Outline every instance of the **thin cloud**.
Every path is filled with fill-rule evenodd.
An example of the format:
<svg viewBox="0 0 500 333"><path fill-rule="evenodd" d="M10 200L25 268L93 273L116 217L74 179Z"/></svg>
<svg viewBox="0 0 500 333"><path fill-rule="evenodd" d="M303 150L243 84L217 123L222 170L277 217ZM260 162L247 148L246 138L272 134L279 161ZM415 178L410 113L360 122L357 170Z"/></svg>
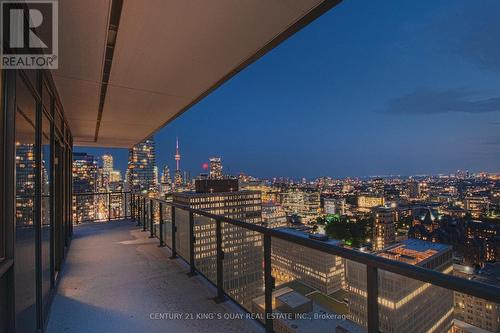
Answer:
<svg viewBox="0 0 500 333"><path fill-rule="evenodd" d="M391 113L408 114L433 114L459 112L464 113L483 113L496 112L500 111L500 97L496 97L477 99L472 98L472 93L453 90L445 90L441 91L429 89L418 89L413 92L402 96L395 99L390 102L387 108L387 112Z"/></svg>
<svg viewBox="0 0 500 333"><path fill-rule="evenodd" d="M500 139L494 139L492 140L483 142L484 145L500 145Z"/></svg>

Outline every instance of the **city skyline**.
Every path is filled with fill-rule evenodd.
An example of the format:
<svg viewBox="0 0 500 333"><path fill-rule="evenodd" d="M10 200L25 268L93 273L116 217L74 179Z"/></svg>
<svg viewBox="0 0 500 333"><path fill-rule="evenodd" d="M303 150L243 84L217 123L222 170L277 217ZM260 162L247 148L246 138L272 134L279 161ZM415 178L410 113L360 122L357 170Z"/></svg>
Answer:
<svg viewBox="0 0 500 333"><path fill-rule="evenodd" d="M175 138L179 137L183 158L183 168L196 175L210 156L223 156L228 173L237 174L242 171L261 178L284 177L300 178L362 176L393 174L404 175L450 173L457 169L497 172L500 164L498 128L500 71L500 51L498 44L488 39L500 26L494 15L500 8L499 2L487 1L477 5L466 1L444 1L439 4L429 1L410 3L390 2L384 5L351 1L343 3L282 44L264 58L242 72L156 134L159 167L167 164L174 171ZM113 153L117 165L123 172L127 153Z"/></svg>
<svg viewBox="0 0 500 333"><path fill-rule="evenodd" d="M296 181L300 181L305 178L310 181L324 177L329 177L333 179L340 179L357 178L361 179L376 178L388 178L395 177L406 178L411 177L444 176L453 175L459 172L467 172L471 174L478 174L482 173L493 174L500 174L500 170L464 169L450 167L450 169L440 172L423 172L411 174L350 174L339 176L324 174L313 175L308 177L299 175L293 176L285 176L282 174L267 176L261 176L249 173L244 170L238 170L234 171L232 167L225 162L225 167L224 175L233 176L237 176L242 173L248 176L255 177L259 179L270 180L277 178L289 179ZM113 157L115 169L120 171L124 175L127 169L129 149L112 148L75 147L74 151L78 153L87 153L96 157L100 166L102 163L102 156L108 154ZM201 159L199 165L194 166L194 169L189 169L181 168L181 171L188 171L192 177L207 173L208 170L204 168L204 164L209 164L210 160L213 156L207 153L205 160ZM175 147L170 160L165 163L156 161L158 168L162 169L167 165L173 177L176 163L174 158L175 154ZM219 157L224 161L226 160L223 155ZM162 161L164 156L156 156L161 158ZM183 153L183 160L185 155Z"/></svg>

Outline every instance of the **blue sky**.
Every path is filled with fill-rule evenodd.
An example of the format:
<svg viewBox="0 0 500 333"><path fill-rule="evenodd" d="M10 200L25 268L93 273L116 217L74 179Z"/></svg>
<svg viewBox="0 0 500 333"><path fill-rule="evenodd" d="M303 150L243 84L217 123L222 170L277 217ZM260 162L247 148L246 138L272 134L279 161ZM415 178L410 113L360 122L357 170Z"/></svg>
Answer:
<svg viewBox="0 0 500 333"><path fill-rule="evenodd" d="M307 177L330 176L335 177L398 174L447 173L459 169L500 172L500 36L500 1L441 0L409 1L392 0L380 1L346 0L246 69L156 134L157 162L161 169L166 163L174 170L175 137L179 136L182 158L181 167L195 175L202 171L200 166L211 156L222 156L225 171L234 174L241 172L260 177ZM97 155L110 151L115 157L117 167L125 170L128 151L120 150L77 148Z"/></svg>

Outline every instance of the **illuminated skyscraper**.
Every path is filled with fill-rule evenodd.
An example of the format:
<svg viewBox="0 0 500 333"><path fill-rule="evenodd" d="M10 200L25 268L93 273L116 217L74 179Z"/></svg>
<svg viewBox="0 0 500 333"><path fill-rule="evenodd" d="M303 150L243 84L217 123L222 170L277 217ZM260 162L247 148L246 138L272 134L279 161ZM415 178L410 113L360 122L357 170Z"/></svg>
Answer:
<svg viewBox="0 0 500 333"><path fill-rule="evenodd" d="M281 203L288 215L296 214L303 218L305 222L306 221L313 220L319 215L320 211L320 194L317 190L309 188L291 188L286 192L280 193L281 199Z"/></svg>
<svg viewBox="0 0 500 333"><path fill-rule="evenodd" d="M150 138L138 144L129 150L128 169L128 178L127 180L130 190L135 192L152 193L156 193L155 168L156 164L155 143L153 138Z"/></svg>
<svg viewBox="0 0 500 333"><path fill-rule="evenodd" d="M113 169L113 156L109 154L105 154L103 155L102 156L102 160L103 166L102 164L103 171L108 173L110 174Z"/></svg>
<svg viewBox="0 0 500 333"><path fill-rule="evenodd" d="M213 157L209 159L210 163L210 175L209 175L211 179L221 179L223 178L222 171L222 165L221 158L219 157Z"/></svg>
<svg viewBox="0 0 500 333"><path fill-rule="evenodd" d="M263 280L262 262L263 258L263 249L262 236L255 232L228 224L222 223L222 236L224 240L224 288L229 295L248 308L251 306L251 301L262 294ZM262 223L261 208L261 194L257 191L239 191L237 179L214 180L210 179L199 179L195 181L196 192L189 192L175 193L173 197L174 203L185 205L195 209L200 209L212 213L254 224ZM195 247L195 263L198 270L212 279L216 279L216 225L214 221L203 217L195 217L194 231L196 240ZM189 217L186 211L178 210L176 217L180 236L187 230L184 226L188 225ZM182 255L186 255L190 249L186 238L179 236L176 250Z"/></svg>
<svg viewBox="0 0 500 333"><path fill-rule="evenodd" d="M97 181L97 192L106 192L110 190L111 175L113 171L113 156L109 154L105 154L101 156L102 165L98 168Z"/></svg>
<svg viewBox="0 0 500 333"><path fill-rule="evenodd" d="M379 207L374 210L373 242L373 250L381 250L392 244L396 241L395 236L395 213L393 209L385 207Z"/></svg>
<svg viewBox="0 0 500 333"><path fill-rule="evenodd" d="M94 193L97 189L97 177L98 173L97 162L93 156L86 153L79 153L75 152L73 155L73 193ZM87 220L92 220L96 218L96 204L94 195L87 195L83 196L76 196L76 210L74 213L74 217L75 221L79 222Z"/></svg>
<svg viewBox="0 0 500 333"><path fill-rule="evenodd" d="M378 293L379 327L381 332L407 332L422 333L426 332L445 333L451 328L453 316L453 292L449 290L383 270L378 269L378 282L379 288ZM452 272L452 247L447 245L422 241L415 239L409 239L385 249L375 255L389 259L438 271L448 274ZM349 294L349 301L348 306L350 319L367 328L367 288L366 265L346 259L346 281Z"/></svg>
<svg viewBox="0 0 500 333"><path fill-rule="evenodd" d="M172 180L170 175L170 171L168 165L165 165L161 176L161 190L164 194L165 193L171 192L172 186Z"/></svg>

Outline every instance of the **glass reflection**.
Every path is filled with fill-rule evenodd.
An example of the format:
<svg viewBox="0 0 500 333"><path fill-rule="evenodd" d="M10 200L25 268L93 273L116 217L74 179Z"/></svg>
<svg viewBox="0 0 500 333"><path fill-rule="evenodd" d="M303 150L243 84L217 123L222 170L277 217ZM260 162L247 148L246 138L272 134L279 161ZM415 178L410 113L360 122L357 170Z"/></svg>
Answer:
<svg viewBox="0 0 500 333"><path fill-rule="evenodd" d="M16 81L17 100L16 125L16 213L15 276L16 331L25 332L32 332L36 330L36 321L35 246L34 203L35 195L35 172L36 168L35 153L35 136L36 106L35 101L29 90L19 76Z"/></svg>
<svg viewBox="0 0 500 333"><path fill-rule="evenodd" d="M51 149L50 130L51 126L50 121L44 114L42 117L42 138L41 177L42 184L41 188L42 192L41 205L42 210L41 231L41 240L42 282L42 294L44 309L46 309L51 283L51 264L50 260L51 256L51 252L50 245L52 220L51 205L51 183L52 179L51 170Z"/></svg>

